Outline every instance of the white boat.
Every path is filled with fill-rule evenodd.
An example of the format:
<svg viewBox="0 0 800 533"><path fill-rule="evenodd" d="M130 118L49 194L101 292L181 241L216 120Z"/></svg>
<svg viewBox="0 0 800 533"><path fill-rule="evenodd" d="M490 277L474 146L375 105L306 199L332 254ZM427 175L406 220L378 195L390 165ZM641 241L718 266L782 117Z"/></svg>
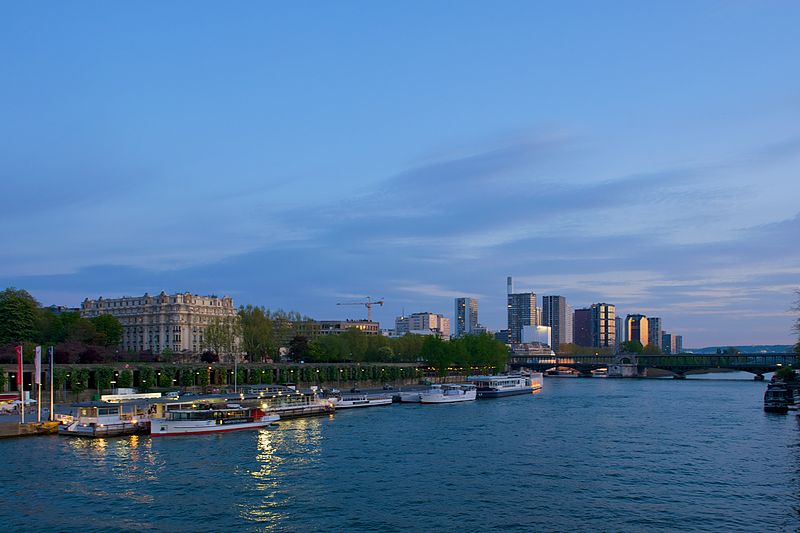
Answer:
<svg viewBox="0 0 800 533"><path fill-rule="evenodd" d="M410 392L400 392L399 397L400 395L400 403L420 403L420 391L412 391Z"/></svg>
<svg viewBox="0 0 800 533"><path fill-rule="evenodd" d="M246 408L236 404L228 404L223 407L206 406L196 409L181 409L167 411L165 418L152 420L151 429L151 437L197 434L206 434L268 427L281 418L277 414L268 414L258 408Z"/></svg>
<svg viewBox="0 0 800 533"><path fill-rule="evenodd" d="M462 402L476 400L477 388L474 384L452 384L450 385L434 385L429 389L419 394L420 399L420 403L425 404Z"/></svg>
<svg viewBox="0 0 800 533"><path fill-rule="evenodd" d="M131 405L126 413L124 409L125 404L114 404L102 402L87 402L73 405L79 409L74 415L59 415L61 422L58 427L59 435L95 438L101 438L142 433L147 433L150 427L150 420L146 413L140 412L137 405Z"/></svg>
<svg viewBox="0 0 800 533"><path fill-rule="evenodd" d="M511 395L531 393L542 388L542 373L531 373L529 374L515 374L492 376L471 376L466 379L477 387L477 396L480 398L491 398Z"/></svg>
<svg viewBox="0 0 800 533"><path fill-rule="evenodd" d="M385 405L390 405L393 399L389 396L371 396L361 393L351 393L349 394L343 394L333 403L336 410L340 409L360 407L365 407Z"/></svg>

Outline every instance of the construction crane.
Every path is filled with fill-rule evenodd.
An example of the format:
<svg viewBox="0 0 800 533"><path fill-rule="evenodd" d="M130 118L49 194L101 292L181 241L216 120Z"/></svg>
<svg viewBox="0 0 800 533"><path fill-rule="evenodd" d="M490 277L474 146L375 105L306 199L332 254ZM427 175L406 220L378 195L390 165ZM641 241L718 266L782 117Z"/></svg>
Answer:
<svg viewBox="0 0 800 533"><path fill-rule="evenodd" d="M356 302L346 302L336 303L340 306L347 305L362 305L366 306L368 315L368 321L371 322L371 309L373 305L378 305L383 306L385 300L382 298L374 300L370 297L366 297L366 301Z"/></svg>

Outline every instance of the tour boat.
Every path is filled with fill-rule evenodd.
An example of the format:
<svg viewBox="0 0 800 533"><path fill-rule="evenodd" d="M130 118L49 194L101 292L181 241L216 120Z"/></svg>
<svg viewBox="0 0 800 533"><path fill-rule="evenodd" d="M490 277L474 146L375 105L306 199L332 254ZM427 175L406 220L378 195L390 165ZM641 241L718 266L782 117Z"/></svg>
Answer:
<svg viewBox="0 0 800 533"><path fill-rule="evenodd" d="M472 384L456 384L454 385L434 385L429 389L419 394L420 403L425 404L452 403L476 400L477 387Z"/></svg>
<svg viewBox="0 0 800 533"><path fill-rule="evenodd" d="M477 396L480 398L491 398L512 395L529 393L542 388L542 373L532 373L530 374L518 374L491 376L471 376L466 379L477 387Z"/></svg>
<svg viewBox="0 0 800 533"><path fill-rule="evenodd" d="M206 434L268 427L281 418L279 415L269 414L258 408L246 408L236 404L228 404L223 407L217 407L208 405L195 409L181 409L166 411L164 419L153 419L151 426L151 437L198 434Z"/></svg>
<svg viewBox="0 0 800 533"><path fill-rule="evenodd" d="M77 415L57 415L61 422L57 428L60 435L81 437L100 438L143 433L147 433L150 427L150 421L146 413L140 413L135 404L129 412L124 412L125 403L114 404L103 402L86 402L73 405L78 408Z"/></svg>
<svg viewBox="0 0 800 533"><path fill-rule="evenodd" d="M400 403L420 403L420 391L412 391L408 392L400 392Z"/></svg>
<svg viewBox="0 0 800 533"><path fill-rule="evenodd" d="M339 409L388 405L392 404L392 398L389 396L371 396L361 393L351 393L347 394L343 394L334 401L334 405L335 409Z"/></svg>

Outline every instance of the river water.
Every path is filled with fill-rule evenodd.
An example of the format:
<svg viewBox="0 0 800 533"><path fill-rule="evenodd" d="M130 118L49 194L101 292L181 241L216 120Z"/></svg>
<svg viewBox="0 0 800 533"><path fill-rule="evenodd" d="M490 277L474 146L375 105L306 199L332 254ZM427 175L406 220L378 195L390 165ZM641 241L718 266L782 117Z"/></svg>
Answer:
<svg viewBox="0 0 800 533"><path fill-rule="evenodd" d="M406 404L338 412L332 417L302 419L282 422L279 429L157 439L141 436L85 441L55 436L0 441L1 472L0 529L8 531L337 531L655 531L796 531L800 526L800 428L797 415L770 415L762 412L764 384L751 381L743 380L679 380L548 379L538 394L447 405Z"/></svg>

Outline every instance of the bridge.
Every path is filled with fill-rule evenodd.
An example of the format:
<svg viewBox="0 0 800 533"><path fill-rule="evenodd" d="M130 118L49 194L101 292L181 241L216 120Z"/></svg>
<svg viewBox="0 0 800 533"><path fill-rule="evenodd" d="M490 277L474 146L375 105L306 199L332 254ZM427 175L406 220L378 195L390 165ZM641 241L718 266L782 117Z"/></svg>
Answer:
<svg viewBox="0 0 800 533"><path fill-rule="evenodd" d="M540 372L556 368L568 368L576 370L582 375L590 375L591 371L616 366L636 367L638 375L643 375L647 369L658 369L673 373L676 378L682 378L688 373L698 373L713 370L732 370L748 372L754 374L756 380L763 380L764 373L773 372L783 366L791 366L796 369L800 363L800 357L795 353L759 353L755 354L738 354L734 355L722 354L703 355L698 354L658 355L619 354L615 355L551 355L513 356L508 360L512 369L527 368Z"/></svg>

